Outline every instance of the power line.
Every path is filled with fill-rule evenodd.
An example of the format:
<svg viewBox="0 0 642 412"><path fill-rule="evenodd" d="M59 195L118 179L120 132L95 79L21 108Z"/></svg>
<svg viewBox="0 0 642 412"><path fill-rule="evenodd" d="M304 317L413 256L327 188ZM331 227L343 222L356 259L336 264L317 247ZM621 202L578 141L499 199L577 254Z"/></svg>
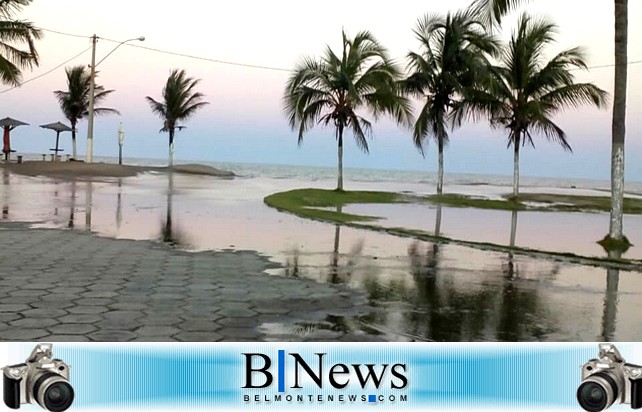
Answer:
<svg viewBox="0 0 642 412"><path fill-rule="evenodd" d="M79 38L89 38L92 36L87 36L69 33L59 31L45 28L41 27L37 27L37 29L44 31L67 36Z"/></svg>
<svg viewBox="0 0 642 412"><path fill-rule="evenodd" d="M150 51L176 56L221 64L237 66L250 68L286 72L290 72L292 70L278 67L250 64L228 61L205 57L192 55L155 48L134 44L124 44L129 47L134 47ZM86 36L38 27L41 30L57 34L79 38L89 38L92 36ZM587 67L588 70L616 67L614 63L606 64L590 66ZM628 61L628 65L642 64L642 60ZM115 43L121 43L120 41L99 37L100 39Z"/></svg>
<svg viewBox="0 0 642 412"><path fill-rule="evenodd" d="M126 46L133 47L164 54L188 58L198 60L211 62L219 64L238 66L242 67L276 71L289 72L292 70L283 68L261 65L242 63L210 58L165 50L144 46L132 44L125 44ZM92 36L86 36L53 30L39 27L41 30L57 34L79 38L89 38ZM114 43L122 43L119 41L102 37L98 37L100 39Z"/></svg>
<svg viewBox="0 0 642 412"><path fill-rule="evenodd" d="M292 70L288 69L282 68L260 65L248 64L244 63L234 62L192 55L176 52L159 49L135 44L130 44L126 44L126 46L133 47L156 52L170 55L194 59L203 61L207 61L219 64L231 65L236 66L268 70L276 71L289 72ZM100 38L109 42L118 43L122 43L115 40L104 38Z"/></svg>
<svg viewBox="0 0 642 412"><path fill-rule="evenodd" d="M43 77L49 74L68 63L79 57L91 49L91 45L90 47L86 49L74 56L46 72L25 81L16 86L0 91L0 94L2 94L10 91L22 86L23 85Z"/></svg>

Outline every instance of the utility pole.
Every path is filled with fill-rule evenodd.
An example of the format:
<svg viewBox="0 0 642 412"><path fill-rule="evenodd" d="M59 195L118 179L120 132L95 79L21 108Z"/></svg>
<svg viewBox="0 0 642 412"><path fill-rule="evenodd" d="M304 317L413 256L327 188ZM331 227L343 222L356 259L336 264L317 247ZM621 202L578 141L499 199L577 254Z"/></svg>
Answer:
<svg viewBox="0 0 642 412"><path fill-rule="evenodd" d="M96 49L97 37L94 33L92 37L92 57L90 71L90 86L89 97L88 120L87 145L86 163L92 163L93 157L93 140L94 118L95 83L96 66L95 62L96 54Z"/></svg>

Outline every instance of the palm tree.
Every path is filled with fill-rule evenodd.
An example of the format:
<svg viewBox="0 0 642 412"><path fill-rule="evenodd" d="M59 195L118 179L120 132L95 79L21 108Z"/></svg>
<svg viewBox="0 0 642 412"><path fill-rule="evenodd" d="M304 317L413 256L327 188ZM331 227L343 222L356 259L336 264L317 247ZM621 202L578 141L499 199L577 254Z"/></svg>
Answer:
<svg viewBox="0 0 642 412"><path fill-rule="evenodd" d="M90 82L91 84L90 74L85 66L80 65L66 68L67 84L67 90L59 90L54 93L65 116L71 122L72 134L73 158L77 160L76 127L78 121L88 114L89 106ZM101 85L96 85L94 95L95 104L98 104L109 96L115 90L105 90ZM97 115L104 114L120 114L117 110L110 108L95 107L93 112Z"/></svg>
<svg viewBox="0 0 642 412"><path fill-rule="evenodd" d="M372 135L372 123L360 115L361 110L370 112L375 120L382 114L390 114L400 124L410 125L411 110L408 99L400 93L396 83L402 73L388 56L387 50L367 31L360 31L353 39L349 39L344 31L342 35L342 50L339 56L328 46L320 59L304 58L296 67L286 85L284 96L284 106L292 130L298 131L298 144L302 143L304 134L316 124L330 125L334 127L338 146L338 173L337 190L343 190L343 136L346 129L351 131L359 148L367 153L369 149L367 138Z"/></svg>
<svg viewBox="0 0 642 412"><path fill-rule="evenodd" d="M624 245L630 245L623 233L623 222L622 224L625 179L624 178L624 165L625 153L624 148L625 138L627 77L628 61L627 51L628 43L628 0L614 0L615 20L615 37L614 41L615 61L615 72L613 100L612 127L611 183L611 210L609 232L605 240L613 240ZM529 0L475 0L473 6L490 22L498 23L502 16Z"/></svg>
<svg viewBox="0 0 642 412"><path fill-rule="evenodd" d="M0 3L0 81L4 84L15 86L20 86L22 79L22 69L31 68L35 65L39 65L38 56L34 42L42 37L42 33L39 29L35 28L31 22L17 21L13 20L14 14L20 11L25 6L30 4L33 0L2 0ZM26 49L20 49L22 45L26 46Z"/></svg>
<svg viewBox="0 0 642 412"><path fill-rule="evenodd" d="M473 112L477 109L471 90L480 80L488 64L485 54L496 54L497 41L486 33L480 21L476 20L471 10L466 10L444 16L438 15L427 15L418 21L414 32L420 43L421 53L409 52L408 57L408 68L411 74L403 83L406 91L425 101L414 126L413 141L422 154L425 140L430 136L437 141L439 155L437 193L442 195L444 170L443 153L444 147L449 139L449 122L454 128L456 120L452 115L455 107L463 105Z"/></svg>
<svg viewBox="0 0 642 412"><path fill-rule="evenodd" d="M546 62L544 56L544 48L555 40L556 26L544 19L535 20L523 13L518 22L518 26L502 53L499 66L492 68L493 78L489 92L488 108L491 112L491 125L495 127L505 127L508 131L508 145L514 147L514 165L513 196L517 197L519 189L519 148L527 143L534 146L533 133L540 133L550 140L558 143L566 150L571 151L566 134L553 120L554 115L568 108L576 108L586 104L591 104L599 108L605 107L607 102L607 92L590 83L574 83L573 69L587 69L584 53L578 46L561 52Z"/></svg>
<svg viewBox="0 0 642 412"><path fill-rule="evenodd" d="M169 166L173 166L174 144L175 131L179 127L176 123L186 120L193 115L196 111L209 103L202 100L205 95L194 90L201 80L188 77L185 70L174 69L171 72L166 84L163 89L163 99L161 103L148 96L146 98L153 112L163 119L164 123L161 132L169 132Z"/></svg>

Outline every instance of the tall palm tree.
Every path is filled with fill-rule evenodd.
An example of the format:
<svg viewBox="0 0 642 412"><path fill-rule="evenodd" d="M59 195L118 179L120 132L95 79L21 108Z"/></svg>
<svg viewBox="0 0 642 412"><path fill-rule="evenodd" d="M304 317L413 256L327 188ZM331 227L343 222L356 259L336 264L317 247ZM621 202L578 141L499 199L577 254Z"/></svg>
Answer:
<svg viewBox="0 0 642 412"><path fill-rule="evenodd" d="M176 123L186 120L190 117L198 110L209 103L202 100L205 94L195 91L196 86L200 83L200 79L194 79L187 76L185 70L173 69L162 92L163 97L161 103L148 96L146 98L153 112L161 117L164 121L161 132L169 132L169 166L173 166L174 144L175 131L179 127Z"/></svg>
<svg viewBox="0 0 642 412"><path fill-rule="evenodd" d="M408 99L400 93L396 83L402 73L389 57L387 51L369 31L361 31L351 40L343 31L341 55L338 55L328 46L320 59L305 58L297 66L286 84L284 96L284 107L292 130L298 131L298 143L301 144L305 133L316 124L329 125L334 126L338 147L338 171L337 190L343 190L343 136L346 129L351 131L359 148L368 153L368 139L372 134L372 123L361 115L362 111L370 112L375 120L382 114L389 114L400 124L410 125L411 110Z"/></svg>
<svg viewBox="0 0 642 412"><path fill-rule="evenodd" d="M454 107L464 105L475 112L475 97L469 92L480 80L488 64L485 54L496 54L497 42L493 37L486 33L481 22L477 20L471 9L444 16L438 15L427 15L419 20L414 31L421 48L420 53L412 52L408 53L408 68L411 74L403 83L406 91L425 101L414 126L413 141L423 155L425 140L430 137L437 141L439 158L438 170L437 193L442 195L444 166L443 155L444 146L449 140L449 122L453 128L456 124L452 116Z"/></svg>
<svg viewBox="0 0 642 412"><path fill-rule="evenodd" d="M566 134L553 120L554 115L566 109L590 104L603 109L607 103L607 92L590 83L574 83L573 69L587 69L584 53L582 49L578 47L563 51L547 61L544 54L545 48L555 40L556 26L544 19L535 20L523 13L518 22L518 27L513 33L500 58L500 64L491 70L494 76L490 86L488 107L491 112L491 125L495 127L505 127L508 131L508 145L514 147L514 165L513 196L517 197L519 189L519 148L527 143L534 146L533 134L538 133L559 144L566 150L571 151Z"/></svg>
<svg viewBox="0 0 642 412"><path fill-rule="evenodd" d="M624 147L626 131L625 127L626 119L626 102L628 58L627 54L628 40L628 0L614 0L615 22L615 34L614 38L615 66L612 121L611 187L611 209L609 231L607 237L618 242L629 243L623 233L623 222L622 224L625 179L624 174L624 164L625 154ZM503 15L530 0L475 0L473 6L490 22L498 23Z"/></svg>
<svg viewBox="0 0 642 412"><path fill-rule="evenodd" d="M0 82L14 86L20 86L22 79L22 69L27 69L39 64L38 55L35 45L35 40L41 39L42 33L39 29L35 28L31 22L18 21L13 20L14 14L20 12L24 6L29 5L33 0L0 0Z"/></svg>
<svg viewBox="0 0 642 412"><path fill-rule="evenodd" d="M80 65L66 68L67 86L67 90L63 90L53 91L65 116L71 122L72 134L73 158L77 160L76 127L78 121L88 114L89 104L90 84L91 82L89 70L84 66ZM115 90L105 90L103 86L95 85L94 99L95 104L99 104L111 94ZM96 115L105 114L120 114L117 110L110 108L95 107L94 111Z"/></svg>

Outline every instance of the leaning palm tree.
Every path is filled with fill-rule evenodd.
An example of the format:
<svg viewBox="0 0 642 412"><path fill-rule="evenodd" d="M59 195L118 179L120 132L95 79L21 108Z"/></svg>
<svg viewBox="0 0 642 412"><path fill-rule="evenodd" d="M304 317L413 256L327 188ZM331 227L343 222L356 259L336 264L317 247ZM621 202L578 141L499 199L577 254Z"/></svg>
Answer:
<svg viewBox="0 0 642 412"><path fill-rule="evenodd" d="M298 132L298 143L301 144L305 133L316 124L329 125L334 126L338 149L338 169L337 190L343 190L343 136L346 129L351 131L359 148L368 153L368 139L372 134L372 123L361 115L363 111L369 112L375 120L382 114L389 114L400 124L410 125L411 109L408 99L400 93L397 82L401 74L399 69L389 57L386 49L367 31L361 31L352 39L342 32L342 52L338 55L328 46L320 59L304 58L297 66L286 84L284 96L284 106L291 128Z"/></svg>
<svg viewBox="0 0 642 412"><path fill-rule="evenodd" d="M614 0L615 20L615 37L614 42L615 66L612 123L611 187L611 208L609 232L605 240L613 240L624 245L630 244L623 234L623 208L625 179L624 178L625 141L626 105L628 58L627 54L628 40L628 0ZM473 5L481 15L486 17L488 22L498 23L503 15L530 0L475 0Z"/></svg>
<svg viewBox="0 0 642 412"><path fill-rule="evenodd" d="M491 125L495 127L505 127L508 131L508 146L514 146L514 163L513 196L517 197L519 190L519 155L520 147L528 143L534 147L533 134L538 133L550 140L559 143L565 150L572 151L565 132L553 121L554 115L568 108L576 108L587 104L602 108L607 105L607 92L590 83L574 83L573 69L587 69L584 51L578 47L562 51L549 60L545 59L544 48L555 40L556 26L544 19L536 20L523 13L518 22L518 27L513 33L500 58L500 64L492 69L493 79L490 85L487 108L491 111Z"/></svg>
<svg viewBox="0 0 642 412"><path fill-rule="evenodd" d="M414 126L413 141L423 155L425 142L428 137L434 138L438 146L438 169L437 194L442 194L444 166L443 153L445 144L449 141L449 124L454 127L453 108L464 104L468 109L475 111L476 104L474 96L471 92L481 80L488 64L485 54L496 54L498 42L490 35L486 33L481 22L477 20L471 9L452 14L448 13L445 17L440 15L427 15L420 19L414 31L422 52L409 52L408 57L408 68L411 74L403 83L406 91L423 100L424 104Z"/></svg>
<svg viewBox="0 0 642 412"><path fill-rule="evenodd" d="M185 70L174 69L171 72L166 84L163 89L163 99L161 103L148 96L146 98L153 112L160 116L164 121L161 132L169 132L169 166L173 166L174 144L174 140L175 132L178 127L177 123L185 120L192 116L196 111L209 103L202 101L204 94L195 91L196 86L200 83L200 79L194 79L187 76Z"/></svg>
<svg viewBox="0 0 642 412"><path fill-rule="evenodd" d="M67 90L63 90L53 91L65 116L71 122L72 133L73 158L77 160L76 127L78 121L88 114L89 106L90 82L91 84L90 74L85 66L80 65L66 68L67 86ZM103 86L95 85L94 98L95 104L99 104L115 90L105 90ZM104 114L120 114L117 110L110 108L95 107L93 112L97 115Z"/></svg>
<svg viewBox="0 0 642 412"><path fill-rule="evenodd" d="M35 47L35 40L42 38L42 32L29 22L19 21L13 20L14 14L20 11L25 6L30 4L33 0L2 0L0 3L0 82L14 86L19 86L22 81L22 69L32 68L34 65L38 65L38 54Z"/></svg>

